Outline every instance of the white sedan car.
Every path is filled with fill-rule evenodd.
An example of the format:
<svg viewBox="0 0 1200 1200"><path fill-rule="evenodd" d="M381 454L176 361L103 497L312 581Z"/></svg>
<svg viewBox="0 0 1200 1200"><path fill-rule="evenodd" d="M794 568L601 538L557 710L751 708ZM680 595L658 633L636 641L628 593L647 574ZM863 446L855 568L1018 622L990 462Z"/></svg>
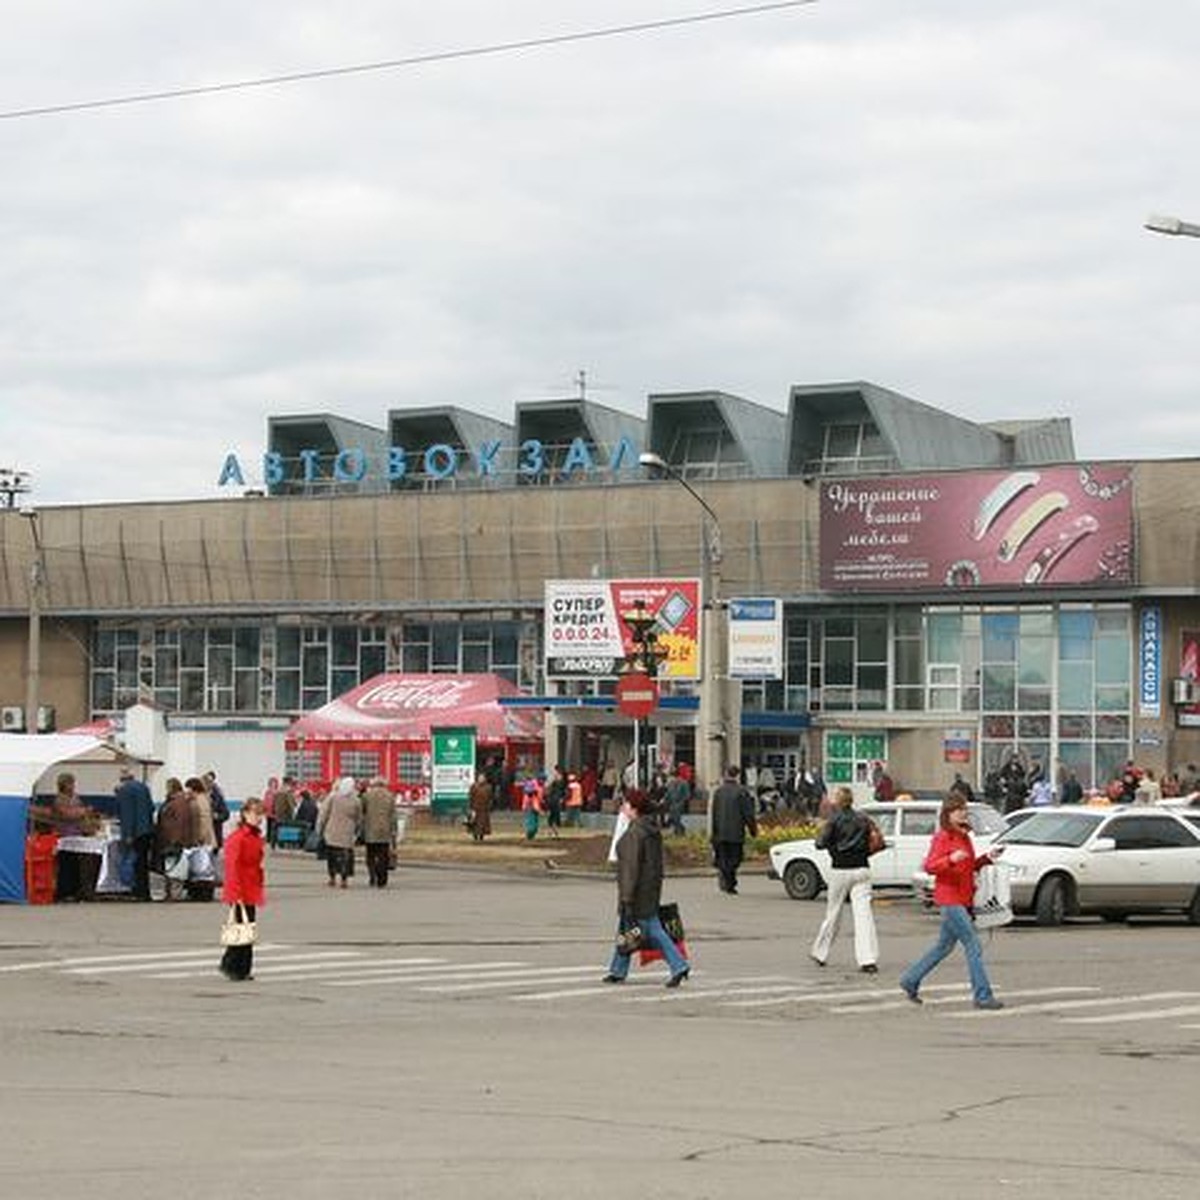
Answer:
<svg viewBox="0 0 1200 1200"><path fill-rule="evenodd" d="M914 874L921 866L938 823L941 801L898 801L863 805L854 810L873 819L885 837L886 848L870 858L872 884L877 887L911 887ZM771 877L781 879L788 895L794 899L813 899L824 889L831 862L827 852L816 848L815 839L809 838L775 844L770 850ZM1002 817L986 804L971 804L969 808L973 839L981 852L1005 828Z"/></svg>
<svg viewBox="0 0 1200 1200"><path fill-rule="evenodd" d="M1091 913L1113 921L1143 912L1183 912L1193 924L1200 924L1200 831L1192 813L1142 806L1131 806L1110 810L1069 807L1048 808L1009 830L996 841L1004 850L999 860L1009 873L1014 913L1032 913L1041 925L1059 925L1067 916Z"/></svg>

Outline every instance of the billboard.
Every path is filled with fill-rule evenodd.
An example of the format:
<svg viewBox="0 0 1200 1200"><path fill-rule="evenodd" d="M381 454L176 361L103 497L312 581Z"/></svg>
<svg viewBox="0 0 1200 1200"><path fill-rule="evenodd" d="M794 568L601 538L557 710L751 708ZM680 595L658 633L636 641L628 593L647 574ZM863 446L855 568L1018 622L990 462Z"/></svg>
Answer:
<svg viewBox="0 0 1200 1200"><path fill-rule="evenodd" d="M657 645L668 652L659 670L659 679L699 680L701 673L700 635L701 589L697 579L589 580L546 580L544 633L547 678L611 678L621 673L634 646L633 631L623 617L642 604L647 615L653 616Z"/></svg>
<svg viewBox="0 0 1200 1200"><path fill-rule="evenodd" d="M1183 630L1181 637L1180 678L1191 681L1200 680L1200 630ZM1200 705L1181 705L1177 710L1177 720L1180 727L1200 727Z"/></svg>
<svg viewBox="0 0 1200 1200"><path fill-rule="evenodd" d="M1127 464L1083 465L830 481L822 484L820 502L820 566L822 590L837 592L902 592L916 589L1029 588L1070 585L1126 586L1133 582L1132 468Z"/></svg>
<svg viewBox="0 0 1200 1200"><path fill-rule="evenodd" d="M754 598L750 599L731 599L728 603L728 674L729 678L755 680L783 678L783 605L781 600L773 598Z"/></svg>

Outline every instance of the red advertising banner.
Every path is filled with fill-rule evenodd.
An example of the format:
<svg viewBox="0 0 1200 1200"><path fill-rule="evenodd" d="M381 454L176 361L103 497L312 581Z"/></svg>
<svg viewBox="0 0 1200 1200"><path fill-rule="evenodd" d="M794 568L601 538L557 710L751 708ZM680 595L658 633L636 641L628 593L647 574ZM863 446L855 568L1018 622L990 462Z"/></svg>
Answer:
<svg viewBox="0 0 1200 1200"><path fill-rule="evenodd" d="M1112 586L1132 583L1133 508L1131 467L1126 464L1084 465L831 481L822 484L820 518L821 589L834 592L900 592L918 589L1083 585Z"/></svg>
<svg viewBox="0 0 1200 1200"><path fill-rule="evenodd" d="M1183 630L1181 636L1180 678L1192 681L1200 680L1200 630ZM1177 709L1178 724L1182 727L1193 727L1200 726L1200 705L1184 705Z"/></svg>

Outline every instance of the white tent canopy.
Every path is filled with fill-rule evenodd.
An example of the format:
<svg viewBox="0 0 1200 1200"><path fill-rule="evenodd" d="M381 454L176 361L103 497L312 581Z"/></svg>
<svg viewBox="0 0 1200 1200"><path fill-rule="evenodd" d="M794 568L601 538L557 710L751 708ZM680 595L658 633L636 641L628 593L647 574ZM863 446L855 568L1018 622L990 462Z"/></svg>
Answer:
<svg viewBox="0 0 1200 1200"><path fill-rule="evenodd" d="M93 736L70 734L40 734L34 735L6 734L0 736L0 795L28 797L37 781L49 770L62 763L81 760L111 763L122 757L118 751Z"/></svg>

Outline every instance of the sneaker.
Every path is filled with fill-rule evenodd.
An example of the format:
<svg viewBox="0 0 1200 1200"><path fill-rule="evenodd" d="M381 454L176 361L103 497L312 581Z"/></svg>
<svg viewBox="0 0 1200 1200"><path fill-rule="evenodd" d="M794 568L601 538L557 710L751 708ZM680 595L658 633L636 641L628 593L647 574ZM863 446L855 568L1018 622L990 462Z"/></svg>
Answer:
<svg viewBox="0 0 1200 1200"><path fill-rule="evenodd" d="M664 987L671 989L678 988L683 981L687 979L690 972L689 967L685 967L677 973L673 975L665 982Z"/></svg>
<svg viewBox="0 0 1200 1200"><path fill-rule="evenodd" d="M993 997L985 1000L975 1000L974 1007L979 1010L994 1011L1003 1009L1005 1006L1003 1002Z"/></svg>
<svg viewBox="0 0 1200 1200"><path fill-rule="evenodd" d="M825 961L821 959L811 952L808 956L818 967L824 968L826 965Z"/></svg>
<svg viewBox="0 0 1200 1200"><path fill-rule="evenodd" d="M614 974L610 972L602 978L602 982L606 984L623 984L625 981L625 977Z"/></svg>
<svg viewBox="0 0 1200 1200"><path fill-rule="evenodd" d="M909 1001L920 1006L923 1002L916 989L910 989L901 983L901 990Z"/></svg>
<svg viewBox="0 0 1200 1200"><path fill-rule="evenodd" d="M878 973L878 968L876 964L872 963L861 965L860 969L861 973L873 975Z"/></svg>

